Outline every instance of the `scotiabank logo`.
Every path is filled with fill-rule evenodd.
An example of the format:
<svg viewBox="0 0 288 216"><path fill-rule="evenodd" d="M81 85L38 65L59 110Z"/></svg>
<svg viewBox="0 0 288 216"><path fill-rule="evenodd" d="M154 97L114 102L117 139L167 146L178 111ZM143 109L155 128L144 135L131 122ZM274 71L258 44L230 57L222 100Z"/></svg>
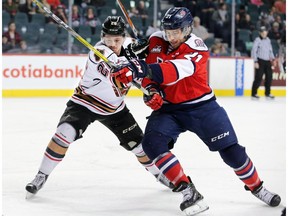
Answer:
<svg viewBox="0 0 288 216"><path fill-rule="evenodd" d="M43 65L43 67L35 67L35 68L29 64L28 66L23 65L18 68L12 68L14 67L8 68L4 68L2 72L4 78L81 78L82 74L82 69L77 66L76 64L74 68L50 68L46 65Z"/></svg>

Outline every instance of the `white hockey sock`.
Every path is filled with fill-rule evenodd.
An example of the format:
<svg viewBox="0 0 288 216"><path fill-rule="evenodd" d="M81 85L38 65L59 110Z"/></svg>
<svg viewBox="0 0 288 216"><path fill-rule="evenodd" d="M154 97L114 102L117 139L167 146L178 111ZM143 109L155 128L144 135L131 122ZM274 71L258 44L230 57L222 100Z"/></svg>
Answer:
<svg viewBox="0 0 288 216"><path fill-rule="evenodd" d="M44 154L39 170L40 171L45 174L47 175L51 175L50 174L53 170L63 159L65 155L58 154L53 151L47 147L47 148Z"/></svg>
<svg viewBox="0 0 288 216"><path fill-rule="evenodd" d="M159 174L160 172L158 168L152 160L150 160L144 163L142 161L142 163L140 162L145 168L147 170L153 175L154 175L154 176ZM139 145L131 151L135 154L135 156L138 158L147 156L142 147L142 144Z"/></svg>

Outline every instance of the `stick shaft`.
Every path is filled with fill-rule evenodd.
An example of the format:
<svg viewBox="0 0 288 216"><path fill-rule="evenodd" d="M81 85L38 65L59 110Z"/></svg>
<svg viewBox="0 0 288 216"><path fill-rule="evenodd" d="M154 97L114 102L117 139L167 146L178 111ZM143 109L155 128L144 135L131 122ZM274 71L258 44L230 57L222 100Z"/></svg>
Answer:
<svg viewBox="0 0 288 216"><path fill-rule="evenodd" d="M132 30L133 33L135 38L138 38L138 32L133 23L127 11L121 1L122 0L117 0L117 2L122 12L125 17L125 18L129 25Z"/></svg>

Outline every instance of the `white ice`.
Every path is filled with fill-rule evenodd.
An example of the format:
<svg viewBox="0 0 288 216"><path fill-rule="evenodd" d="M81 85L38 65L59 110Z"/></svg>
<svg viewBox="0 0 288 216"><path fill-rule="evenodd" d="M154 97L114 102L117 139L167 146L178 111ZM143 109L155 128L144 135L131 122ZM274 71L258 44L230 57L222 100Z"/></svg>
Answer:
<svg viewBox="0 0 288 216"><path fill-rule="evenodd" d="M157 182L136 160L132 153L125 151L119 144L115 136L98 122L91 125L85 133L83 138L72 144L65 158L50 175L45 187L31 200L25 200L25 185L33 179L39 167L46 146L54 132L60 116L65 108L65 104L68 98L25 98L19 99L3 99L3 190L3 216L10 216L172 216L183 215L179 208L182 198L181 194L173 193ZM182 164L187 174L191 176L198 190L203 194L210 209L198 216L280 216L282 210L286 204L286 152L285 148L286 138L285 110L286 106L285 98L278 97L273 101L267 101L263 98L259 101L252 101L247 97L221 97L217 100L227 111L238 135L239 143L245 146L249 156L251 157L266 188L279 194L283 198L280 206L273 208L269 207L243 189L243 184L236 176L231 168L224 164L218 154L210 152L204 144L193 134L187 132L181 135L173 151ZM146 122L145 117L149 115L150 111L143 103L141 98L134 98L128 97L126 101L129 108L143 129Z"/></svg>

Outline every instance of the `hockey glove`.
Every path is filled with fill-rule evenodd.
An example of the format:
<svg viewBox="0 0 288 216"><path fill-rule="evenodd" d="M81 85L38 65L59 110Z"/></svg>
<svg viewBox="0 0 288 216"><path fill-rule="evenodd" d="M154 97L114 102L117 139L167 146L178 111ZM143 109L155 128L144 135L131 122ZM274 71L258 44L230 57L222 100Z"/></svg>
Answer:
<svg viewBox="0 0 288 216"><path fill-rule="evenodd" d="M144 60L132 59L131 59L128 64L123 65L116 68L114 68L114 70L111 76L116 78L119 81L125 84L127 84L133 80L136 79L141 78L148 77L151 75L151 71L149 67Z"/></svg>
<svg viewBox="0 0 288 216"><path fill-rule="evenodd" d="M144 39L139 39L134 43L130 43L127 47L126 52L131 56L134 58L136 58L143 59L147 57L149 44L148 40Z"/></svg>
<svg viewBox="0 0 288 216"><path fill-rule="evenodd" d="M145 88L149 93L149 95L144 95L143 98L145 104L154 110L156 110L160 109L163 103L163 99L164 95L163 91L156 85L154 84L150 84Z"/></svg>

